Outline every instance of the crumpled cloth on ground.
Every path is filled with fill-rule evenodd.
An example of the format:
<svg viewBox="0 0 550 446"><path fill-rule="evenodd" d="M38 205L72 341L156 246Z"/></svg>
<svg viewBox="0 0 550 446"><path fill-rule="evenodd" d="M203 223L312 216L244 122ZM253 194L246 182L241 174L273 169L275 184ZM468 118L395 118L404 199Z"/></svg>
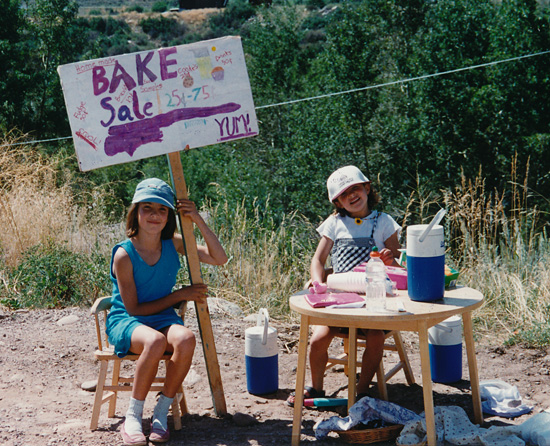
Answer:
<svg viewBox="0 0 550 446"><path fill-rule="evenodd" d="M435 407L434 412L435 418L437 445L440 446L446 445L475 446L524 446L525 442L521 438L519 426L492 426L489 428L482 428L477 425L472 424L464 410L460 407L456 406L447 406L443 407ZM406 424L396 442L401 445L414 445L427 441L426 426L425 418L423 417L419 420L410 422Z"/></svg>
<svg viewBox="0 0 550 446"><path fill-rule="evenodd" d="M323 439L332 431L336 431L349 430L359 423L367 423L372 420L383 420L390 424L405 424L410 421L421 420L420 416L412 411L390 402L368 397L364 397L353 405L350 409L347 417L343 418L336 416L330 418L319 422L314 426L315 435L317 439Z"/></svg>
<svg viewBox="0 0 550 446"><path fill-rule="evenodd" d="M482 402L482 409L484 413L504 417L513 418L531 412L533 407L523 403L517 387L509 384L499 379L494 379L480 382L480 394Z"/></svg>
<svg viewBox="0 0 550 446"><path fill-rule="evenodd" d="M367 423L372 420L383 420L390 424L403 424L404 427L396 442L401 445L412 445L421 443L427 440L426 425L424 414L420 415L393 403L368 397L364 397L351 408L348 416L343 418L335 416L317 423L314 428L316 438L320 440L326 437L332 431L349 430L360 423ZM525 442L522 438L522 425L504 426L492 426L488 429L472 424L464 410L457 406L447 406L445 407L435 407L434 412L436 430L437 446L447 444L463 446L525 446ZM529 420L525 422L527 428Z"/></svg>

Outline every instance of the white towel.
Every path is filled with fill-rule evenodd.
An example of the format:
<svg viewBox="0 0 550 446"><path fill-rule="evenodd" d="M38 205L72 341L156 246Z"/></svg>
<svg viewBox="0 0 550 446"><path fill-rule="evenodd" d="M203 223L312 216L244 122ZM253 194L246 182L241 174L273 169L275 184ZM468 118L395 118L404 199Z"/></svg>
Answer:
<svg viewBox="0 0 550 446"><path fill-rule="evenodd" d="M517 387L498 379L494 379L480 382L480 394L482 402L482 408L484 413L504 417L513 418L531 412L533 407L523 403Z"/></svg>

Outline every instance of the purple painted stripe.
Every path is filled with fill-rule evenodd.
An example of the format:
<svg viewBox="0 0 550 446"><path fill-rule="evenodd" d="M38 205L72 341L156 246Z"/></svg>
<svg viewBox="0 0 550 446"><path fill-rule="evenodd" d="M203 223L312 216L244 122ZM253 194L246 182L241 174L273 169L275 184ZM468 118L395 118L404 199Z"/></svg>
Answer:
<svg viewBox="0 0 550 446"><path fill-rule="evenodd" d="M174 110L164 114L160 114L152 118L131 122L126 124L113 126L109 128L109 136L105 139L104 151L107 156L113 156L119 153L125 152L132 156L140 146L153 142L162 142L163 134L160 128L168 127L177 122L198 118L202 118L220 114L233 112L241 108L240 104L232 103L228 103L217 106L211 107L203 107L187 108Z"/></svg>

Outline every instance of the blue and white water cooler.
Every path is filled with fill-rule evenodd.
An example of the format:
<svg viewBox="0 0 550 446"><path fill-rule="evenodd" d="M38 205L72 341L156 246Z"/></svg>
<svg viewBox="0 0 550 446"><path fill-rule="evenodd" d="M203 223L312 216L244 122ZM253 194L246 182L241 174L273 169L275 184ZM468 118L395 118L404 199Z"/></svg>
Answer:
<svg viewBox="0 0 550 446"><path fill-rule="evenodd" d="M269 327L269 317L267 309L261 308L258 314L256 326L245 330L245 356L247 383L247 389L249 393L259 395L273 393L278 390L278 356L277 331L274 327Z"/></svg>
<svg viewBox="0 0 550 446"><path fill-rule="evenodd" d="M408 294L411 300L428 302L443 298L445 289L445 247L443 226L435 225L428 230L428 225L412 225L407 228L407 245L406 250L407 266Z"/></svg>
<svg viewBox="0 0 550 446"><path fill-rule="evenodd" d="M460 316L453 316L428 329L428 337L430 361L432 381L439 383L452 383L461 380L462 376L462 320Z"/></svg>

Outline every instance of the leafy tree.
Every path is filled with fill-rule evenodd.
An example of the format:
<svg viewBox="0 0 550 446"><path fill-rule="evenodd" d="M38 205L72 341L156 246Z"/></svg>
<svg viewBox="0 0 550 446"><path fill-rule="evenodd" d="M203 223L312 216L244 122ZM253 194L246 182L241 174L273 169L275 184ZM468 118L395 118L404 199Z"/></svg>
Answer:
<svg viewBox="0 0 550 446"><path fill-rule="evenodd" d="M523 139L537 132L548 133L548 105L539 99L548 96L547 58L540 57L451 74L413 83L408 87L415 116L406 130L418 141L417 147L408 147L403 151L413 165L418 166L421 177L443 187L453 185L458 172L463 169L467 172L477 172L481 165L489 187L501 188L508 175L513 154L519 152L524 163L528 155ZM455 2L439 2L431 7L426 17L426 25L419 37L416 59L421 70L417 75L441 72L540 51L548 48L548 22L536 17L536 0L524 2L506 2L499 4L475 1Z"/></svg>
<svg viewBox="0 0 550 446"><path fill-rule="evenodd" d="M0 77L0 116L0 127L6 130L10 130L15 127L21 118L22 100L21 90L27 86L28 78L21 68L24 60L24 55L21 48L22 34L25 24L20 2L19 0L0 0L0 6L3 12L0 16L0 64L2 74Z"/></svg>
<svg viewBox="0 0 550 446"><path fill-rule="evenodd" d="M457 174L477 172L481 165L489 188L502 186L508 179L511 159L517 154L519 167L531 160L531 187L547 196L550 191L549 71L547 55L393 85L319 98L324 95L369 87L547 50L549 46L548 6L535 0L499 2L442 0L429 2L422 0L361 0L338 2L300 0L256 6L245 0L234 1L199 27L188 28L176 20L160 17L143 20L140 29L134 31L121 19L96 17L76 18L76 5L68 0L39 0L28 10L21 9L19 0L1 0L5 13L0 20L0 63L5 73L0 78L0 126L7 130L15 125L38 136L64 136L69 133L56 67L60 64L234 34L241 35L260 128L259 136L191 151L182 157L194 200L225 198L233 205L245 198L250 208L268 208L275 217L298 209L313 220L325 216L330 208L325 191L326 177L338 166L353 163L362 168L381 190L388 211L404 207L411 189L419 182L434 192L454 186ZM111 184L118 198L128 200L136 181L148 175L166 177L166 164L164 156L88 173L82 185ZM127 185L117 180L121 171L129 181ZM312 97L317 99L294 103L288 101Z"/></svg>
<svg viewBox="0 0 550 446"><path fill-rule="evenodd" d="M411 60L414 60L414 43L416 35L422 28L427 7L424 1L400 1L394 2L372 1L346 4L334 13L326 30L327 44L325 50L315 62L315 81L319 88L329 93L364 88L409 77ZM345 164L357 164L375 182L378 188L394 192L382 194L387 204L398 201L391 196L402 189L401 174L403 169L402 154L396 147L396 140L401 140L405 136L402 128L398 135L392 136L390 128L407 123L407 90L399 87L387 87L355 92L332 98L323 106L326 110L319 118L323 124L323 129L328 128L333 132L325 140L323 155L327 155L327 169L324 173L325 179L333 169Z"/></svg>
<svg viewBox="0 0 550 446"><path fill-rule="evenodd" d="M490 110L491 114L484 127L492 142L492 151L497 175L507 171L511 161L517 152L519 166L526 166L530 158L530 185L540 194L547 197L550 193L550 182L548 176L550 166L548 138L550 134L550 77L549 73L550 55L544 55L498 65L487 70L487 78L492 87L489 93L481 98L477 110L485 108ZM491 49L488 56L492 59L497 60L545 51L550 47L550 30L548 19L540 16L538 1L504 1L498 8L494 30L491 34Z"/></svg>
<svg viewBox="0 0 550 446"><path fill-rule="evenodd" d="M67 134L69 130L59 78L56 70L58 65L76 61L83 44L82 37L75 26L78 9L77 3L69 0L36 0L29 8L28 12L27 31L25 35L25 65L20 69L30 80L23 92L25 113L21 126L24 130L33 129L38 137L62 134Z"/></svg>
<svg viewBox="0 0 550 446"><path fill-rule="evenodd" d="M214 38L239 33L244 23L255 15L255 8L250 4L252 3L242 0L233 0L218 14L213 15L208 19L209 30L205 38Z"/></svg>

